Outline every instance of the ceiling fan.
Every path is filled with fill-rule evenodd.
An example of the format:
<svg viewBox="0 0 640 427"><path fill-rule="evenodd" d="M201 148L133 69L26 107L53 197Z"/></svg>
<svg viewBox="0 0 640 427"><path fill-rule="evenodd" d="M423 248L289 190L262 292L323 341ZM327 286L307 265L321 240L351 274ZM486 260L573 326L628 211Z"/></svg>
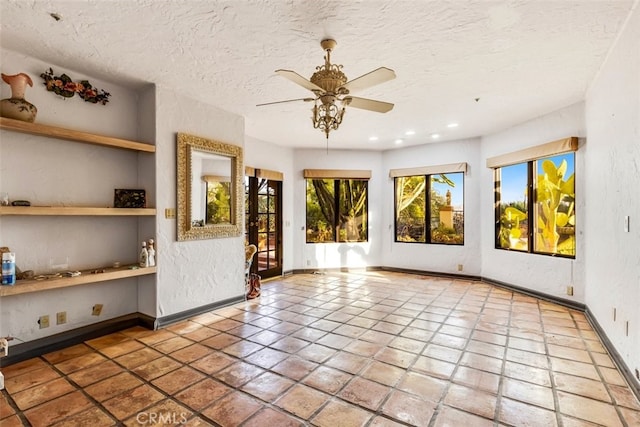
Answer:
<svg viewBox="0 0 640 427"><path fill-rule="evenodd" d="M336 40L326 39L321 41L321 46L326 53L324 65L316 67L316 71L309 80L294 71L281 69L276 70L276 73L313 92L314 97L302 98L258 104L257 106L263 106L296 101L314 102L312 121L315 128L324 132L328 140L330 130L337 130L342 121L346 106L382 113L386 113L392 109L394 104L386 102L351 96L351 91L358 91L396 78L395 71L385 67L381 67L359 77L349 81L342 71L342 65L331 64L330 55L337 44Z"/></svg>

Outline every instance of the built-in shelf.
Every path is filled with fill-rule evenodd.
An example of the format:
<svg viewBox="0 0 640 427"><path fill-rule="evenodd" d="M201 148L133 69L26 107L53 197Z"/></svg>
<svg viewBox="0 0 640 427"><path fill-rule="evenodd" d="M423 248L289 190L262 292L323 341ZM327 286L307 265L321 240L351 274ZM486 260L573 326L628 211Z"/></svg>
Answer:
<svg viewBox="0 0 640 427"><path fill-rule="evenodd" d="M5 285L0 286L0 297L37 292L94 283L146 275L155 274L157 270L157 267L139 268L133 268L127 266L118 268L101 268L82 271L80 276L72 277L58 277L39 280L32 279L18 280L15 285L11 286Z"/></svg>
<svg viewBox="0 0 640 427"><path fill-rule="evenodd" d="M97 145L154 153L156 149L154 145L139 142L116 138L79 131L37 123L32 123L1 117L0 118L0 129L4 129L8 130L51 138L51 137L71 141Z"/></svg>
<svg viewBox="0 0 640 427"><path fill-rule="evenodd" d="M0 216L7 216L11 215L16 216L156 216L156 208L114 208L92 207L76 207L70 206L66 207L46 206L0 206Z"/></svg>

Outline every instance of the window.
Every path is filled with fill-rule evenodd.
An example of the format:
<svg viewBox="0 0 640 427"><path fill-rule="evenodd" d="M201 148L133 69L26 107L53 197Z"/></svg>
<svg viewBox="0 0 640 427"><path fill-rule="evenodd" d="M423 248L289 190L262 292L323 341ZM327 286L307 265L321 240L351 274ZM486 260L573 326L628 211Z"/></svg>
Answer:
<svg viewBox="0 0 640 427"><path fill-rule="evenodd" d="M464 245L464 172L424 175L396 176L394 180L395 190L395 242L434 243Z"/></svg>
<svg viewBox="0 0 640 427"><path fill-rule="evenodd" d="M516 164L495 168L496 226L496 248L575 258L576 249L575 232L575 158L574 151L540 158Z"/></svg>
<svg viewBox="0 0 640 427"><path fill-rule="evenodd" d="M209 224L231 223L231 182L216 182L206 181L206 223Z"/></svg>
<svg viewBox="0 0 640 427"><path fill-rule="evenodd" d="M306 179L306 243L341 242L364 242L368 240L368 181L364 179L335 179L318 177L311 179Z"/></svg>

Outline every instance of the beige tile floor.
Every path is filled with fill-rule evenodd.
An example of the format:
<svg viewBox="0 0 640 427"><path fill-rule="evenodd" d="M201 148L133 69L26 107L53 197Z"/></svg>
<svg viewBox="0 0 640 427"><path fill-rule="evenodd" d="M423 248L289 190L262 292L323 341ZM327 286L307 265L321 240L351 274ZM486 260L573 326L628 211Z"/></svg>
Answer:
<svg viewBox="0 0 640 427"><path fill-rule="evenodd" d="M0 402L0 424L4 427L17 425L50 426L170 425L275 426L494 426L640 426L640 405L582 313L483 283L388 272L372 272L360 274L295 275L264 283L261 298L198 316L155 332L135 327L3 368L7 383Z"/></svg>

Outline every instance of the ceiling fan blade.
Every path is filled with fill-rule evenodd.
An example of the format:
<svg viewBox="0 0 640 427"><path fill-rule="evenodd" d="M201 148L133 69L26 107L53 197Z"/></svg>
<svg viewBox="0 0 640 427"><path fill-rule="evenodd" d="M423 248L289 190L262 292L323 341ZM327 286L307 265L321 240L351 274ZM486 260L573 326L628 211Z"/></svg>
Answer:
<svg viewBox="0 0 640 427"><path fill-rule="evenodd" d="M301 98L297 99L293 99L266 103L257 104L256 106L264 106L276 104L292 102L298 101L311 102L315 100L314 98Z"/></svg>
<svg viewBox="0 0 640 427"><path fill-rule="evenodd" d="M386 102L378 101L364 98L356 97L345 97L344 100L348 102L348 106L352 107L381 113L385 113L393 109L394 104Z"/></svg>
<svg viewBox="0 0 640 427"><path fill-rule="evenodd" d="M323 89L302 76L295 72L290 70L279 69L279 70L274 71L278 74L303 87L309 90L314 92L319 91L320 93L324 93Z"/></svg>
<svg viewBox="0 0 640 427"><path fill-rule="evenodd" d="M351 80L341 86L350 91L358 91L394 79L396 76L394 71L385 67L381 67L361 76Z"/></svg>

